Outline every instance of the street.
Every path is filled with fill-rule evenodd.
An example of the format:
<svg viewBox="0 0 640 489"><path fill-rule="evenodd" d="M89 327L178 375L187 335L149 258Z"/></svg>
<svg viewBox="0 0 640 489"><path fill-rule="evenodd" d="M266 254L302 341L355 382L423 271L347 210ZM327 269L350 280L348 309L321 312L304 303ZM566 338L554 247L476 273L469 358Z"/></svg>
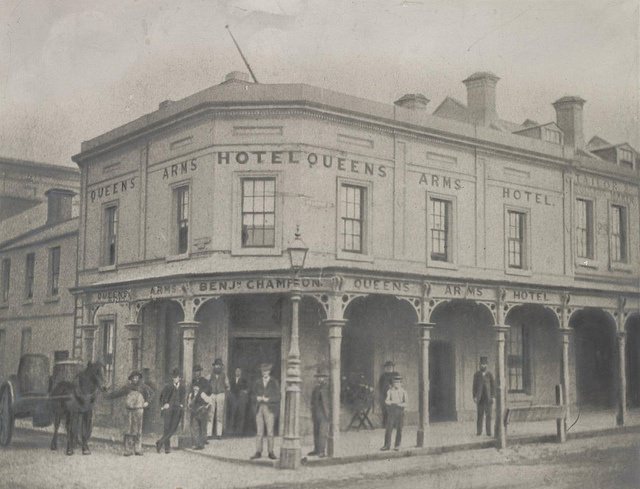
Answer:
<svg viewBox="0 0 640 489"><path fill-rule="evenodd" d="M328 488L413 488L420 487L456 489L469 488L631 488L640 488L640 443L637 432L570 441L563 446L551 443L511 447L501 452L491 449L464 451L431 456L408 457L381 461L327 466L303 467L297 471L280 471L270 467L221 462L193 452L176 451L167 456L149 448L144 457L122 457L121 446L92 442L92 456L65 457L63 447L56 452L49 451L49 434L18 430L10 447L0 450L0 488L87 488L116 489L143 488L192 489L213 487Z"/></svg>

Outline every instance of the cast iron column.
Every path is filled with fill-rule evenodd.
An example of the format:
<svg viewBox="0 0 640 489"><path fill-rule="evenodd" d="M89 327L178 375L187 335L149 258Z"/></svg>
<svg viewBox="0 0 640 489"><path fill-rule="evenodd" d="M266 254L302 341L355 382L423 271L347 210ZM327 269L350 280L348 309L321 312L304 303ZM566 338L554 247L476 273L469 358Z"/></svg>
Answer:
<svg viewBox="0 0 640 489"><path fill-rule="evenodd" d="M567 328L568 329L561 329L562 341L562 351L561 380L563 399L565 406L565 420L570 420L570 399L569 392L570 388L569 367L569 349L571 330Z"/></svg>
<svg viewBox="0 0 640 489"><path fill-rule="evenodd" d="M330 379L331 405L331 415L327 450L330 457L336 456L338 452L340 425L340 405L341 383L341 350L342 330L347 321L342 319L327 319L324 322L328 329L329 343Z"/></svg>
<svg viewBox="0 0 640 489"><path fill-rule="evenodd" d="M194 355L194 346L196 330L200 323L196 321L183 321L177 323L182 331L183 351L182 376L185 388L185 397L191 385ZM187 410L186 403L186 399L183 399L183 435L179 437L179 446L190 446L191 442L189 427L189 416L184 415Z"/></svg>
<svg viewBox="0 0 640 489"><path fill-rule="evenodd" d="M623 426L625 422L627 409L626 406L626 368L625 361L626 339L624 330L617 333L618 353L618 401L617 426Z"/></svg>
<svg viewBox="0 0 640 489"><path fill-rule="evenodd" d="M501 449L506 447L506 435L504 427L504 422L506 410L505 375L505 334L509 331L509 327L504 325L495 325L497 345L497 362L496 385L497 392L496 401L496 409L495 413L496 419L496 430L495 434L498 446Z"/></svg>
<svg viewBox="0 0 640 489"><path fill-rule="evenodd" d="M290 348L287 361L283 440L280 457L280 469L296 469L300 466L301 458L300 431L299 427L301 384L299 337L299 305L302 297L298 291L293 291L291 297L291 307L292 305Z"/></svg>
<svg viewBox="0 0 640 489"><path fill-rule="evenodd" d="M418 376L419 380L419 425L417 435L417 447L424 447L425 434L429 427L429 392L430 388L429 369L429 349L431 333L436 324L427 322L419 322L417 325L419 329L420 339L420 360Z"/></svg>

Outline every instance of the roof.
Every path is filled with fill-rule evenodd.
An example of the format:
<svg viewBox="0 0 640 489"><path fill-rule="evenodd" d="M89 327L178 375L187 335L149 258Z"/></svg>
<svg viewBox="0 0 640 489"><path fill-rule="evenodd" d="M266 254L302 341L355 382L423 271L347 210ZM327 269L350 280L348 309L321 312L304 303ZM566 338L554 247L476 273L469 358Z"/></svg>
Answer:
<svg viewBox="0 0 640 489"><path fill-rule="evenodd" d="M78 168L74 166L69 166L54 164L53 163L39 162L8 157L4 157L0 156L0 166L8 166L23 169L26 167L33 170L52 171L67 173L71 176L75 176L79 174Z"/></svg>
<svg viewBox="0 0 640 489"><path fill-rule="evenodd" d="M497 81L501 79L498 76L491 72L486 71L482 71L480 72L476 72L471 75L464 80L463 79L463 83L465 83L478 80L487 79L498 82Z"/></svg>
<svg viewBox="0 0 640 489"><path fill-rule="evenodd" d="M27 246L61 237L78 232L79 224L79 220L77 217L71 219L53 224L48 224L29 230L22 234L0 243L0 252L8 251L14 249Z"/></svg>
<svg viewBox="0 0 640 489"><path fill-rule="evenodd" d="M611 143L598 136L593 136L589 141L586 146L589 150L606 148L611 146Z"/></svg>

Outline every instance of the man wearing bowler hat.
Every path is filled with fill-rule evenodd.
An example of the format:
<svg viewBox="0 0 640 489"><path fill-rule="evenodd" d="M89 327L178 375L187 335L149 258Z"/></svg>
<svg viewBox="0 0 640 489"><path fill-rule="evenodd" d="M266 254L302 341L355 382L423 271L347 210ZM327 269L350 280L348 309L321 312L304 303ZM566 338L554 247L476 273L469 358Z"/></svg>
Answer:
<svg viewBox="0 0 640 489"><path fill-rule="evenodd" d="M159 454L164 445L165 453L170 453L170 439L175 433L180 423L182 417L185 397L185 387L181 378L179 369L174 368L171 375L171 381L163 389L160 395L161 412L164 422L163 436L156 442L156 449Z"/></svg>
<svg viewBox="0 0 640 489"><path fill-rule="evenodd" d="M320 457L326 457L326 451L330 413L330 395L328 383L328 374L325 369L320 367L315 375L317 383L312 392L311 405L313 427L314 449L307 454L311 456L316 455Z"/></svg>
<svg viewBox="0 0 640 489"><path fill-rule="evenodd" d="M260 365L261 377L255 381L252 391L257 408L256 417L256 425L257 429L256 442L256 452L250 459L259 459L262 455L264 433L266 430L268 449L268 457L273 460L277 458L274 452L274 431L275 417L281 397L279 384L276 379L271 377L272 364L264 363Z"/></svg>
<svg viewBox="0 0 640 489"><path fill-rule="evenodd" d="M483 417L486 421L486 435L492 436L492 428L491 424L492 414L492 406L495 395L495 385L493 375L487 369L487 356L480 356L480 369L475 373L473 381L473 399L477 406L477 434L479 437L482 433Z"/></svg>

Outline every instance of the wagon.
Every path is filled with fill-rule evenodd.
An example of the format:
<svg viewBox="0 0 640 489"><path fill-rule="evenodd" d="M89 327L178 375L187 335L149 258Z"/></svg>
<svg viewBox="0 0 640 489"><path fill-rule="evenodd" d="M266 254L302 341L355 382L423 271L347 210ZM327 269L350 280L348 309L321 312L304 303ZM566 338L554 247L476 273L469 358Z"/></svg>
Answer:
<svg viewBox="0 0 640 489"><path fill-rule="evenodd" d="M46 427L52 424L53 418L50 395L51 389L60 381L72 381L82 367L79 360L64 360L55 363L52 376L50 375L49 360L45 354L24 354L20 360L17 375L13 375L0 386L0 446L6 446L10 444L16 419L32 418L33 427Z"/></svg>

